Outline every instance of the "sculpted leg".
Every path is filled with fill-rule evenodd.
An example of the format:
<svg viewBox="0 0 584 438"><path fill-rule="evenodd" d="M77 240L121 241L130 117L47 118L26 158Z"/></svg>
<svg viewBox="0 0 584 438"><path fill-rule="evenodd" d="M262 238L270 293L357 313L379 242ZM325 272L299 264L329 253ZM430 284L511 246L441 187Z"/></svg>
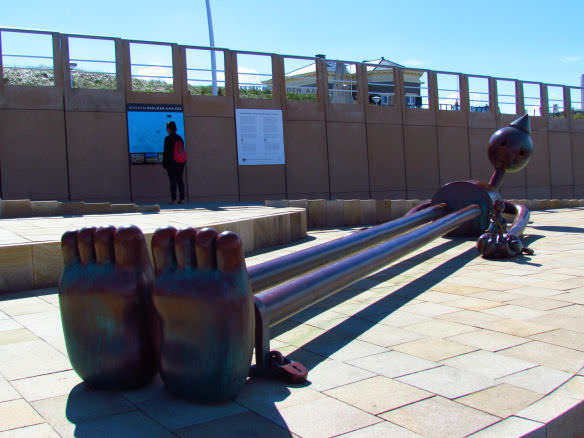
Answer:
<svg viewBox="0 0 584 438"><path fill-rule="evenodd" d="M150 293L154 276L143 235L139 229L135 227L117 229L109 227L100 229L90 228L65 233L62 238L62 249L64 260L64 267L59 284L59 297L62 322L68 354L74 369L90 387L123 389L137 387L148 383L158 370L153 338L153 311Z"/></svg>
<svg viewBox="0 0 584 438"><path fill-rule="evenodd" d="M244 384L249 372L253 348L254 326L254 314L253 297L245 264L241 239L235 234L227 231L218 235L215 230L207 228L197 232L193 228L177 231L171 227L156 231L153 237L152 250L156 272L156 278L153 290L154 305L161 322L161 342L160 359L161 377L171 392L200 402L219 402L234 398Z"/></svg>

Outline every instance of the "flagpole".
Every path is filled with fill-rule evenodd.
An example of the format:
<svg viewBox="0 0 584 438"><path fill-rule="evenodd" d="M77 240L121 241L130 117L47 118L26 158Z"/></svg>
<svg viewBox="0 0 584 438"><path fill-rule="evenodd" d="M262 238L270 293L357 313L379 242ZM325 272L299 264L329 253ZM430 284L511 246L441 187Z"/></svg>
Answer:
<svg viewBox="0 0 584 438"><path fill-rule="evenodd" d="M217 81L216 64L215 51L211 49L211 60L212 82L212 94L217 97ZM213 30L211 13L210 4L210 0L206 0L206 5L207 15L209 35L210 46L211 48L215 47Z"/></svg>

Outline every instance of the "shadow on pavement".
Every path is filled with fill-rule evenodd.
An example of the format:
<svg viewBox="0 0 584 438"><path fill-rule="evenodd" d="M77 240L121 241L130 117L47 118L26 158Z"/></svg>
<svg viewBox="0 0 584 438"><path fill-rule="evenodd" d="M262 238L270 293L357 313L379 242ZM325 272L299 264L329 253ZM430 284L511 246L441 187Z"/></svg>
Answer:
<svg viewBox="0 0 584 438"><path fill-rule="evenodd" d="M73 430L68 431L57 428L59 432L84 438L110 438L191 437L205 438L220 437L259 437L292 438L275 404L286 399L290 394L290 390L280 382L257 379L250 379L235 401L211 405L196 404L170 395L158 377L151 385L132 391L107 391L91 390L83 384L77 385L69 394L66 406L66 416Z"/></svg>
<svg viewBox="0 0 584 438"><path fill-rule="evenodd" d="M583 234L584 232L584 228L580 227L562 226L531 226L531 228L544 231L559 232L565 232Z"/></svg>
<svg viewBox="0 0 584 438"><path fill-rule="evenodd" d="M326 332L305 344L289 355L293 359L301 361L309 370L326 360L325 356L310 355L308 362L302 354L302 350L319 351L319 355L324 354L328 357L351 342L407 303L433 287L471 261L479 256L478 251L473 247L441 264L432 270L358 312ZM374 280L379 276L379 283L397 275L433 256L466 242L461 240L451 240L434 248L382 271L369 278ZM322 351L323 343L329 340L335 340L326 344L332 346L331 351Z"/></svg>

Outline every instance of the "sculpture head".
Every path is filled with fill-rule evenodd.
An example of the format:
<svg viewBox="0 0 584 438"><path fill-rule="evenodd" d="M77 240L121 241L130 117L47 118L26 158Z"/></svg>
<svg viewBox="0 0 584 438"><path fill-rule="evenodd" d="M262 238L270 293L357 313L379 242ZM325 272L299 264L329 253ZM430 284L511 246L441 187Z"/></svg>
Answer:
<svg viewBox="0 0 584 438"><path fill-rule="evenodd" d="M533 151L533 144L530 135L530 124L528 115L527 114L514 121L508 126L498 130L491 137L489 141L488 152L489 159L496 170L503 170L507 172L515 172L524 168L527 164Z"/></svg>

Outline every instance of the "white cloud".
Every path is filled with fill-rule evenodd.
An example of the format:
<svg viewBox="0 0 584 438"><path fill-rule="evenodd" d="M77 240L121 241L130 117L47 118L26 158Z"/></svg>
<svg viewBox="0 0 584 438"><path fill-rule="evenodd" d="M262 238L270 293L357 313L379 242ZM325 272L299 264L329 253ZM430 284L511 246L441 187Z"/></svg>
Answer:
<svg viewBox="0 0 584 438"><path fill-rule="evenodd" d="M211 81L212 79L212 72L213 71L209 70L208 71L191 73L189 76L189 80L193 80L193 81L197 80L202 81ZM216 71L216 80L219 82L225 82L225 73L221 71Z"/></svg>
<svg viewBox="0 0 584 438"><path fill-rule="evenodd" d="M255 86L260 85L262 81L266 81L272 78L262 74L256 70L242 66L238 66L239 81L241 85L251 86Z"/></svg>
<svg viewBox="0 0 584 438"><path fill-rule="evenodd" d="M406 66L413 67L421 67L425 65L425 62L416 58L410 58L406 60L402 63Z"/></svg>
<svg viewBox="0 0 584 438"><path fill-rule="evenodd" d="M479 93L474 93L470 92L469 94L469 98L471 102L471 105L476 105L476 102L479 102L488 101L488 95Z"/></svg>
<svg viewBox="0 0 584 438"><path fill-rule="evenodd" d="M241 66L238 66L238 73L249 74L257 74L260 73L256 70Z"/></svg>
<svg viewBox="0 0 584 438"><path fill-rule="evenodd" d="M173 73L171 68L162 66L137 66L132 69L132 76L138 76L144 80L159 80L171 84L173 83Z"/></svg>
<svg viewBox="0 0 584 438"><path fill-rule="evenodd" d="M561 61L570 63L579 61L583 59L583 56L577 55L579 56L565 56L561 57Z"/></svg>
<svg viewBox="0 0 584 438"><path fill-rule="evenodd" d="M224 72L216 72L216 80L221 82L225 82L225 76Z"/></svg>

